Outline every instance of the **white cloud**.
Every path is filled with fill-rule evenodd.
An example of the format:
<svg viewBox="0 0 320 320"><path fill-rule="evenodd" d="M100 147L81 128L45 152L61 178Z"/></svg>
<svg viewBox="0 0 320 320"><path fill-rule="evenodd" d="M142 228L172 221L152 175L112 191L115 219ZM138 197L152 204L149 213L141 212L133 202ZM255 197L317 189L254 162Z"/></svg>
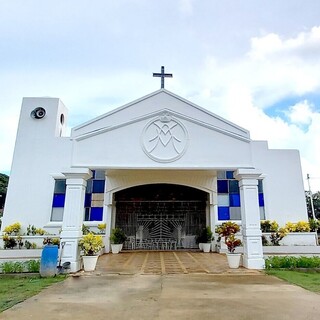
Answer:
<svg viewBox="0 0 320 320"><path fill-rule="evenodd" d="M312 121L313 116L312 105L309 104L307 100L302 101L290 107L285 113L291 122L298 125L302 124L303 125L309 125Z"/></svg>
<svg viewBox="0 0 320 320"><path fill-rule="evenodd" d="M298 59L305 59L306 56L310 57L311 56L318 57L320 50L320 27L318 26L312 28L309 32L303 32L299 33L296 37L291 38L282 40L278 34L272 33L265 36L259 38L255 36L251 41L251 50L248 54L252 59L257 60L263 60L270 59L270 57L275 57L278 59L286 59L290 57Z"/></svg>
<svg viewBox="0 0 320 320"><path fill-rule="evenodd" d="M320 147L318 149L320 134L320 105L316 105L312 101L302 100L291 106L284 106L283 115L271 116L265 112L275 103L279 103L284 99L305 94L313 93L317 94L320 87L320 59L316 60L304 59L304 55L309 54L310 47L320 48L320 27L314 27L308 32L301 33L294 37L284 40L277 34L269 34L253 40L249 52L243 57L228 63L220 63L213 57L208 57L206 62L202 90L193 96L194 101L206 107L210 106L212 111L224 117L249 130L251 134L251 138L255 140L268 140L270 148L291 149L299 149L302 161L304 179L308 173L312 176L319 178L312 181L314 190L320 190Z"/></svg>

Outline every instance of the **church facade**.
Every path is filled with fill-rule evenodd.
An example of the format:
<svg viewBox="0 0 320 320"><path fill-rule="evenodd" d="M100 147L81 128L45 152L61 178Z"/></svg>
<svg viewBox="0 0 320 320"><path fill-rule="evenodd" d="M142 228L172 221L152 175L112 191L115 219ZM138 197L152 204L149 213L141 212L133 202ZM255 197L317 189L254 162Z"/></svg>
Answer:
<svg viewBox="0 0 320 320"><path fill-rule="evenodd" d="M105 114L72 129L70 137L66 137L67 109L58 98L24 98L22 105L2 227L19 221L24 229L29 225L43 228L52 234L58 234L65 243L62 261L71 261L71 270L76 271L81 267L78 242L82 235L82 224L95 228L102 223L106 223L105 250L109 251L109 238L112 228L121 226L128 238L126 249L192 249L196 247L195 237L200 227L209 226L214 230L216 225L229 220L237 222L241 225L244 245L243 265L248 268L260 269L264 267L260 226L260 219L276 220L281 226L290 221L307 220L307 216L299 152L295 150L270 150L266 141L253 141L248 131L164 89L155 92ZM162 240L163 247L156 246L157 240Z"/></svg>

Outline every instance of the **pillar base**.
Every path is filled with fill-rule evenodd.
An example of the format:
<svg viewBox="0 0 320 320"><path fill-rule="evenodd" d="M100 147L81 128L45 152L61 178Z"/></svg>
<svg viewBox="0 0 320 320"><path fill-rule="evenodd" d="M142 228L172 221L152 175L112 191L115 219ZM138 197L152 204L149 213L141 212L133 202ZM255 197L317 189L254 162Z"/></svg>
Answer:
<svg viewBox="0 0 320 320"><path fill-rule="evenodd" d="M261 270L265 268L265 260L262 258L249 258L248 256L244 255L243 258L243 266L248 269L254 269Z"/></svg>
<svg viewBox="0 0 320 320"><path fill-rule="evenodd" d="M65 243L61 253L61 263L68 262L70 262L70 270L71 272L75 272L79 271L81 267L80 258L80 249L78 243L81 238L61 238L61 243Z"/></svg>
<svg viewBox="0 0 320 320"><path fill-rule="evenodd" d="M78 271L82 268L81 260L74 261L70 261L70 259L68 259L62 258L61 262L61 266L64 262L70 262L70 269L66 270L69 272L74 273Z"/></svg>

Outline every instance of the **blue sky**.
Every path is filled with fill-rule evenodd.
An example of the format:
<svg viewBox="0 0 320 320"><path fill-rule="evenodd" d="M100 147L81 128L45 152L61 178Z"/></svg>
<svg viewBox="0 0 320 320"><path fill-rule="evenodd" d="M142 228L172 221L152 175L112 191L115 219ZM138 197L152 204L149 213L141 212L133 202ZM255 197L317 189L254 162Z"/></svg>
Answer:
<svg viewBox="0 0 320 320"><path fill-rule="evenodd" d="M247 0L160 0L116 0L68 1L13 0L0 2L0 86L1 90L0 149L0 171L7 173L10 169L21 102L24 96L44 96L59 97L69 109L69 126L74 126L160 88L159 78L152 78L152 72L160 72L160 66L165 65L167 72L172 72L174 77L165 81L167 89L228 119L249 130L253 139L268 140L270 148L292 148L300 150L304 178L308 172L315 179L311 180L311 189L320 190L320 151L318 146L320 131L320 0L271 0L267 1Z"/></svg>

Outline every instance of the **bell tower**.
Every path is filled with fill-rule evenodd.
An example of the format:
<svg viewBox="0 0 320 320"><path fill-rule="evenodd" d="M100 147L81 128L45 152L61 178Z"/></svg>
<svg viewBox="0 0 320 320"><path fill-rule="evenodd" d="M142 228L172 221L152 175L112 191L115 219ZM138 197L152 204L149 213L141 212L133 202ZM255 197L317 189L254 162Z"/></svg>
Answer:
<svg viewBox="0 0 320 320"><path fill-rule="evenodd" d="M61 168L70 166L70 138L64 136L66 132L67 109L61 101L57 98L28 98L23 99L18 127L7 195L4 211L3 226L7 225L19 220L21 213L25 214L27 218L27 224L33 224L43 228L44 222L39 226L39 221L49 222L51 214L52 196L54 185L54 180L51 174L61 171ZM32 188L28 187L32 184Z"/></svg>

